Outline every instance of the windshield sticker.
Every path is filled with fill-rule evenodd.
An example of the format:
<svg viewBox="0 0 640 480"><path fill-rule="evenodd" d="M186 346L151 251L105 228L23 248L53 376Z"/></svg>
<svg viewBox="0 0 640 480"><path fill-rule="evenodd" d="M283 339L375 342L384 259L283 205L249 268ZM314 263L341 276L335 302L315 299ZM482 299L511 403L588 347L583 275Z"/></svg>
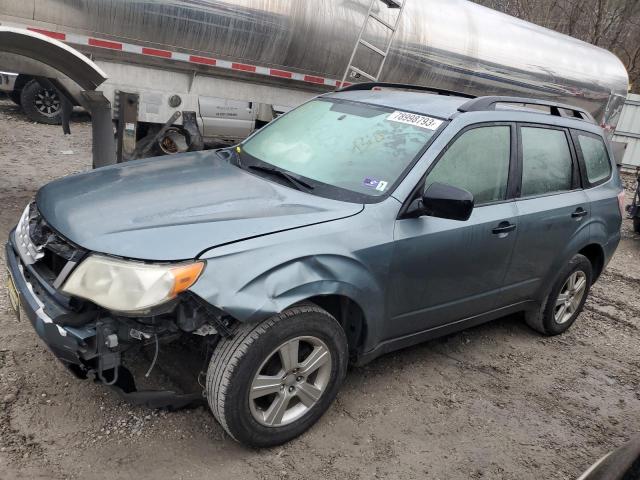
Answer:
<svg viewBox="0 0 640 480"><path fill-rule="evenodd" d="M379 191L384 191L387 187L389 182L385 181L381 181L369 178L365 178L363 184L367 187L374 188Z"/></svg>
<svg viewBox="0 0 640 480"><path fill-rule="evenodd" d="M400 111L395 111L386 118L390 121L412 125L417 127L435 131L439 128L443 121L426 116Z"/></svg>

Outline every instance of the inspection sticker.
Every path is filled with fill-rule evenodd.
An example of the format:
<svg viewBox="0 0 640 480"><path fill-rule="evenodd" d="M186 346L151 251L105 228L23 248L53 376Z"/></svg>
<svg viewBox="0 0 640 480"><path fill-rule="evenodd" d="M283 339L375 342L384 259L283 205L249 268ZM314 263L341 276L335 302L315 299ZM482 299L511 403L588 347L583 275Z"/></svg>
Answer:
<svg viewBox="0 0 640 480"><path fill-rule="evenodd" d="M430 130L437 130L443 122L443 121L426 116L400 111L395 111L387 117L387 120L411 125Z"/></svg>
<svg viewBox="0 0 640 480"><path fill-rule="evenodd" d="M363 184L368 187L374 188L379 191L384 191L388 185L388 182L384 181L374 180L376 179L365 178Z"/></svg>

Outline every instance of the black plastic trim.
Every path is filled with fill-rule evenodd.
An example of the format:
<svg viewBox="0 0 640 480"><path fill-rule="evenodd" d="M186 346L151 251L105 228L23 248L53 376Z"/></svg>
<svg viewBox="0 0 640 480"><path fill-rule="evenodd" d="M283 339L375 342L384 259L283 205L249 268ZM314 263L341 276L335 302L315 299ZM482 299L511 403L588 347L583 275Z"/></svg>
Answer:
<svg viewBox="0 0 640 480"><path fill-rule="evenodd" d="M455 96L464 98L475 99L476 96L466 93L450 90L411 84L383 82L364 82L350 85L337 90L337 92L360 91L374 90L376 88L390 88L411 90L447 96Z"/></svg>
<svg viewBox="0 0 640 480"><path fill-rule="evenodd" d="M496 96L486 96L473 99L458 108L458 111L463 112L492 111L496 111L496 105L501 103L512 104L518 104L544 106L550 108L550 115L560 117L567 118L567 115L563 114L562 110L568 110L574 115L569 118L574 118L592 123L596 123L592 115L585 110L574 106L559 103L547 100L543 100L524 97Z"/></svg>

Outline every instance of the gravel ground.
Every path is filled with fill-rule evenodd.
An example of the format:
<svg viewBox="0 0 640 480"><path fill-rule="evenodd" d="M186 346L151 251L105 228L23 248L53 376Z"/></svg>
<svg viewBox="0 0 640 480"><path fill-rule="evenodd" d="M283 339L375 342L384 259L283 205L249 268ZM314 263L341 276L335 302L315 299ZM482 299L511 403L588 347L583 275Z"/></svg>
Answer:
<svg viewBox="0 0 640 480"><path fill-rule="evenodd" d="M381 478L418 479L574 479L602 454L626 441L632 433L640 431L640 354L640 237L631 233L630 222L625 220L622 244L605 274L595 286L584 313L566 335L546 339L530 331L517 316L508 318L380 358L366 367L351 370L335 404L310 432L283 447L258 451L247 449L230 440L205 408L176 412L156 411L128 406L109 390L91 382L76 380L53 358L27 322L18 323L10 312L4 288L0 292L0 478L85 479L122 478L150 479L231 478L285 479L358 479ZM37 188L54 178L90 168L90 125L86 117L75 117L70 137L63 137L59 127L28 123L12 103L0 99L0 238L5 238Z"/></svg>

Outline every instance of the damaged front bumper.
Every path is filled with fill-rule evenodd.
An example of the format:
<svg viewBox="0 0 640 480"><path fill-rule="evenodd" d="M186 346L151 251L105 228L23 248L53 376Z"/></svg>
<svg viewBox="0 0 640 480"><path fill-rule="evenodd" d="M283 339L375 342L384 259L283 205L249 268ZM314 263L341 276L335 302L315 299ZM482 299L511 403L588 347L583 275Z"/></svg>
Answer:
<svg viewBox="0 0 640 480"><path fill-rule="evenodd" d="M9 274L18 294L19 304L40 337L59 360L73 371L79 377L86 378L87 362L95 358L96 350L96 331L95 324L77 328L60 326L54 320L59 318L72 316L74 313L64 305L54 299L46 284L34 270L22 263L12 241L5 245L6 262Z"/></svg>
<svg viewBox="0 0 640 480"><path fill-rule="evenodd" d="M73 309L68 298L62 296L45 281L32 266L21 260L12 232L9 241L5 246L6 263L10 277L10 288L15 287L18 303L35 330L51 351L77 378L86 379L90 374L94 374L97 380L112 387L122 398L133 404L144 405L154 408L167 408L176 409L201 404L204 400L201 392L186 394L179 394L169 390L137 391L132 374L121 363L122 352L119 337L118 326L108 318L101 319L98 311L78 312ZM21 317L19 309L17 317Z"/></svg>

